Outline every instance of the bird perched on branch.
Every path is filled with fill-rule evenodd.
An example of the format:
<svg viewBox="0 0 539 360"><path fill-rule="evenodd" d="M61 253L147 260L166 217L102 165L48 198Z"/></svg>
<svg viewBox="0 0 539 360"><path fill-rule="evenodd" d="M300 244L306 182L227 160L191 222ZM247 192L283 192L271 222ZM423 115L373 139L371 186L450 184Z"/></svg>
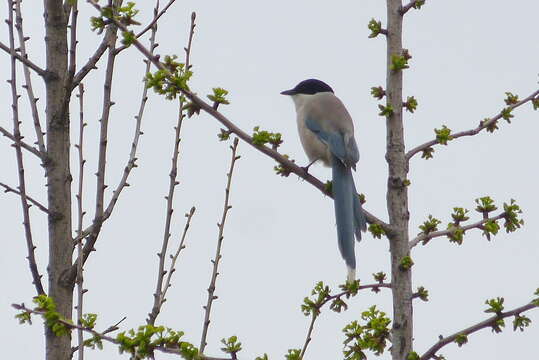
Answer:
<svg viewBox="0 0 539 360"><path fill-rule="evenodd" d="M366 220L356 191L352 173L359 159L359 154L354 135L354 128L352 118L339 98L335 96L332 88L322 81L315 79L309 79L301 82L292 89L280 93L291 96L296 108L298 130L302 145L311 163L305 169L307 170L314 162L319 161L332 168L332 190L334 202L339 250L348 268L347 281L355 281L356 261L354 247L354 234L359 242L361 238L361 231L366 231Z"/></svg>

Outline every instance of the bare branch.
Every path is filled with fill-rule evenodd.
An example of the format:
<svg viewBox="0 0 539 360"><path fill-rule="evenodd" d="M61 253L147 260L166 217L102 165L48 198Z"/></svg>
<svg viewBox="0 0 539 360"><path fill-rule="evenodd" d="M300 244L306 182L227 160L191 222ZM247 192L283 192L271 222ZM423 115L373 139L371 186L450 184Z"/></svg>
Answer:
<svg viewBox="0 0 539 360"><path fill-rule="evenodd" d="M26 199L42 211L47 214L49 214L49 212L47 208L42 204L38 201L34 199L27 195L26 194ZM21 192L6 184L0 182L0 186L4 188L4 192L7 193L11 192L21 196Z"/></svg>
<svg viewBox="0 0 539 360"><path fill-rule="evenodd" d="M208 296L206 306L204 306L205 312L203 327L200 346L200 352L202 355L207 344L206 341L210 321L210 317L213 301L218 298L214 294L216 287L217 276L219 275L218 270L219 263L221 259L221 249L224 236L224 229L228 211L232 208L229 204L229 200L232 177L236 161L241 157L237 156L238 138L235 138L232 146L230 147L232 152L230 166L227 175L227 184L225 190L225 198L222 216L220 223L217 224L219 229L217 243L215 258L212 261L213 265L213 269L210 284L207 290L208 292Z"/></svg>
<svg viewBox="0 0 539 360"><path fill-rule="evenodd" d="M39 150L26 143L22 141L23 137L22 136L18 139L10 132L4 128L0 126L0 133L8 138L14 142L14 146L18 145L22 148L30 152L38 157L38 158L43 159L42 155Z"/></svg>
<svg viewBox="0 0 539 360"><path fill-rule="evenodd" d="M46 154L46 149L42 130L37 107L37 102L39 99L34 96L29 66L23 62L23 71L26 84L24 87L26 90L31 109L32 116L34 121L34 126L38 147L41 154ZM16 19L16 27L18 34L21 56L28 59L25 43L28 39L24 36L22 15L21 10L21 0L17 0L15 5Z"/></svg>
<svg viewBox="0 0 539 360"><path fill-rule="evenodd" d="M29 207L26 191L26 185L22 151L20 141L22 137L20 133L20 125L18 109L18 96L16 86L16 63L15 50L13 14L14 5L13 0L8 0L9 17L7 21L9 32L9 39L11 58L11 78L8 82L10 83L12 99L13 130L14 144L17 162L19 185L19 192L23 216L23 222L27 247L28 256L27 257L33 280L34 285L38 294L45 294L35 257L35 247L33 242L29 212Z"/></svg>
<svg viewBox="0 0 539 360"><path fill-rule="evenodd" d="M163 286L163 280L161 280L162 287L159 293L158 302L154 304L152 311L149 315L148 323L154 324L156 318L160 312L163 304L166 300L166 294L168 290L171 286L171 282L172 276L175 271L175 266L180 253L185 247L184 245L187 232L190 226L191 220L195 212L195 207L192 207L189 213L185 215L187 218L186 224L183 231L179 245L174 255L171 255L171 263L167 272L160 272L164 275L166 273L167 276Z"/></svg>
<svg viewBox="0 0 539 360"><path fill-rule="evenodd" d="M468 230L476 228L481 230L484 224L489 221L495 221L504 218L507 213L503 212L496 216L492 217L488 217L483 219L479 221L468 225L456 227L454 229L450 229L431 232L427 234L422 233L417 236L409 242L410 249L419 244L417 243L423 242L424 244L431 239L438 237L446 236L451 234L457 229L461 229L465 232Z"/></svg>
<svg viewBox="0 0 539 360"><path fill-rule="evenodd" d="M14 57L22 63L24 64L34 71L40 76L44 77L45 76L47 72L43 69L38 66L28 59L20 54L14 53L13 56ZM4 50L6 53L10 54L10 47L7 46L1 42L0 43L0 49Z"/></svg>
<svg viewBox="0 0 539 360"><path fill-rule="evenodd" d="M513 316L518 315L523 312L539 307L538 304L530 303L523 306L514 309L510 311L500 313L493 316L485 320L446 337L443 337L420 357L420 360L427 360L436 357L436 352L448 344L454 342L456 338L460 335L468 335L472 333L476 332L482 329L494 326L498 320Z"/></svg>
<svg viewBox="0 0 539 360"><path fill-rule="evenodd" d="M78 3L79 2L75 1L69 4L71 14L70 35L69 59L68 70L68 74L66 78L66 88L70 88L74 89L72 84L75 73L76 67L76 49L78 41L77 40L77 30L78 8Z"/></svg>
<svg viewBox="0 0 539 360"><path fill-rule="evenodd" d="M193 93L185 89L181 89L182 93L194 103L225 126L230 132L235 134L241 139L263 153L272 158L288 170L300 177L318 189L324 194L330 197L333 196L327 189L324 183L307 172L301 167L296 164L276 151L266 146L255 145L252 140L252 137L239 128L221 113L216 110L213 106L207 103ZM152 52L145 47L140 41L134 39L133 45L149 60L160 70L163 70L167 76L171 76L170 72L159 60L159 56L154 56ZM392 230L391 226L364 209L365 214L368 222L372 224L377 224L381 226L387 234L391 234ZM93 0L86 0L100 12L102 8ZM123 31L127 31L126 27L115 20L111 20Z"/></svg>
<svg viewBox="0 0 539 360"><path fill-rule="evenodd" d="M85 161L83 156L84 136L84 128L86 124L84 121L84 87L82 83L78 85L79 93L77 96L79 99L79 141L77 146L79 162L79 174L77 201L77 216L78 214L77 235L80 236L82 232L83 220L85 213L83 209L83 192L84 170ZM77 274L76 278L77 290L77 323L80 327L82 324L83 308L83 296L85 292L83 285L83 267L82 244L82 240L77 243ZM78 360L84 360L84 346L83 331L78 328ZM73 12L77 12L77 2L73 6ZM74 21L77 16L73 13Z"/></svg>
<svg viewBox="0 0 539 360"><path fill-rule="evenodd" d="M162 305L165 300L165 295L168 285L163 286L164 276L166 273L164 269L166 254L168 246L168 242L170 237L170 229L172 220L174 195L176 186L180 183L177 180L177 167L179 155L179 148L181 139L180 135L184 117L184 99L180 96L179 103L177 123L175 127L175 131L173 153L171 166L171 170L169 174L169 184L168 195L165 197L167 201L165 226L161 251L158 253L159 259L159 263L156 290L154 294L154 302L152 310L148 318L148 323L153 325L161 309ZM195 16L192 16L189 35L189 41L186 50L186 68L190 62L191 42L195 27ZM157 6L154 12L157 14ZM169 272L169 280L172 273ZM149 60L146 65L150 66ZM146 69L148 73L149 68Z"/></svg>
<svg viewBox="0 0 539 360"><path fill-rule="evenodd" d="M102 41L94 53L89 59L87 63L74 75L72 82L72 89L78 86L78 85L86 76L91 70L96 69L96 63L100 60L102 56L109 46L110 43L116 39L116 27L109 25L106 31Z"/></svg>
<svg viewBox="0 0 539 360"><path fill-rule="evenodd" d="M451 138L454 139L466 136L472 136L477 134L483 130L494 124L504 116L502 110L498 114L491 118L486 121L481 121L477 127L469 130L463 131L453 134L451 134ZM406 157L407 162L416 154L430 147L439 143L437 139L434 139L418 146L407 152ZM539 88L527 97L520 101L505 108L512 110L521 106L535 99L539 94Z"/></svg>

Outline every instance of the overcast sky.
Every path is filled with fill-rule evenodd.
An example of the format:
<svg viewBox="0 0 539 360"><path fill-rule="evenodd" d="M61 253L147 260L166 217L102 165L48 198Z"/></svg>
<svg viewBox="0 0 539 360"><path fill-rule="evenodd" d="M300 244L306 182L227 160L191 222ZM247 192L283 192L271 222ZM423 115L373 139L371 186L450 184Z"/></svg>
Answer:
<svg viewBox="0 0 539 360"><path fill-rule="evenodd" d="M379 0L345 1L178 1L160 21L158 53L183 55L191 11L197 11L197 26L192 53L194 76L190 87L203 97L218 85L229 90L231 104L219 109L249 134L254 126L284 134L281 150L302 165L307 163L297 135L293 103L279 92L313 76L331 84L354 118L361 159L355 177L358 190L366 195L368 210L387 220L386 199L385 120L378 116L377 101L369 95L371 86L385 85L385 39L368 39L367 22L373 17L385 23L385 2ZM413 285L429 289L430 302L414 302L415 350L420 354L435 343L439 334L448 335L486 318L484 300L503 295L507 309L528 303L538 285L539 239L536 148L539 116L528 104L517 110L511 124L500 122L500 131L456 140L446 147L435 147L434 159L426 161L416 157L410 162L410 237L420 232L417 227L430 214L448 223L453 206L469 208L473 220L479 220L473 199L490 194L499 207L514 197L524 210L525 228L509 235L502 231L489 242L477 231L470 231L460 247L441 237L413 249ZM299 307L316 282L322 280L334 288L345 279L346 269L337 249L332 202L317 190L295 176L284 178L274 175L272 160L242 142L231 192L232 208L226 225L220 272L208 340L207 355L221 355L219 339L236 334L243 343L242 359L251 359L266 352L272 358L282 358L288 349L302 347L309 322ZM403 45L413 56L405 73L404 96L414 95L420 103L415 115L404 114L407 149L434 138L433 130L444 124L455 131L471 129L483 119L499 113L507 90L524 97L538 88L539 47L537 41L537 0L428 1L421 11L410 11L405 17ZM161 246L176 109L176 104L151 93L144 117L138 164L111 218L106 224L85 269L85 312L99 313L98 328L103 330L126 315L123 330L143 324L153 302L158 252ZM198 346L216 241L230 154L227 143L216 141L221 124L204 114L184 122L171 247L175 250L189 207L198 207L164 307L157 322L185 332L185 339ZM17 325L11 303L29 302L35 293L28 268L19 199L12 194L0 194L4 250L0 255L3 290L0 294L0 324L5 358L34 359L44 357L43 329L38 320L31 327ZM136 49L130 48L118 58L113 89L114 105L110 120L107 183L113 189L121 177L127 158L142 86L144 66ZM513 332L510 318L502 335L485 329L470 336L468 344L459 349L454 343L440 351L450 359L536 359L539 334L539 311L526 314L535 321L523 334ZM350 309L341 315L325 310L317 322L307 359L337 359L342 357L342 328L373 304L391 315L392 308L389 290L376 295L366 291L350 301ZM93 208L104 62L86 81L86 224L91 223ZM359 278L365 283L372 283L371 273L390 270L387 239L373 239L369 233L356 248ZM44 67L43 9L25 0L25 28L32 37L28 45L32 59ZM102 38L89 30L88 19L96 13L81 0L79 64L84 64ZM47 251L46 218L32 207L33 228L40 271L46 273ZM0 137L0 181L16 186L17 176L14 155L8 139ZM25 155L29 194L46 202L43 172L34 157ZM0 86L4 114L0 124L11 129L9 85ZM21 90L23 131L28 142L34 141L25 95ZM115 347L106 343L104 351L87 351L87 360L116 358ZM152 15L153 1L138 1L141 23L147 23ZM331 176L329 169L313 165L311 172L325 182ZM9 55L0 56L3 79L8 79ZM45 99L38 78L34 77L35 90ZM0 41L9 43L4 25ZM72 99L73 123L78 104ZM73 156L72 173L77 177L77 165ZM73 125L73 142L79 136Z"/></svg>

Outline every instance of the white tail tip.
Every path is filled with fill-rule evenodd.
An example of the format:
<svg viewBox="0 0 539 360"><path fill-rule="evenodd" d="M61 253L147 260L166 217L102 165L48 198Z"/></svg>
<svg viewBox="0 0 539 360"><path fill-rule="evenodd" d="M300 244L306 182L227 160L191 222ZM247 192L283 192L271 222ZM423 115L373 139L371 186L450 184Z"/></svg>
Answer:
<svg viewBox="0 0 539 360"><path fill-rule="evenodd" d="M347 269L348 270L347 277L347 282L354 282L356 279L356 271L355 269L348 266Z"/></svg>

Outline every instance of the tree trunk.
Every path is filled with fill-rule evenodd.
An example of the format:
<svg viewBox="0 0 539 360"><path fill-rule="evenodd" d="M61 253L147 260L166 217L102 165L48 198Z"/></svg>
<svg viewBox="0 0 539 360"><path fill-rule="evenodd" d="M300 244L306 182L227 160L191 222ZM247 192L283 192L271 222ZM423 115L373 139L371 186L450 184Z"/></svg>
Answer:
<svg viewBox="0 0 539 360"><path fill-rule="evenodd" d="M70 132L68 107L70 95L69 84L66 84L68 55L67 46L67 25L68 17L60 0L44 0L45 10L44 14L46 31L46 58L47 74L45 78L46 86L46 107L47 151L48 157L45 162L47 182L48 200L49 259L48 270L49 285L48 294L56 303L58 312L67 319L71 319L72 313L72 304L73 282L65 279L71 268L73 248L71 230L71 178L69 164ZM46 360L66 360L71 359L71 337L67 335L58 337L47 327L46 332Z"/></svg>
<svg viewBox="0 0 539 360"><path fill-rule="evenodd" d="M392 360L405 360L412 347L413 327L411 269L403 270L400 265L403 258L409 256L408 231L409 213L406 181L408 170L408 166L405 156L404 138L402 112L402 70L391 71L392 55L402 56L402 17L399 12L402 4L400 0L387 0L387 45L387 77L386 90L387 102L393 107L393 114L387 117L387 147L386 158L389 169L387 199L390 224L393 230L389 235L392 267L393 318L392 337Z"/></svg>

